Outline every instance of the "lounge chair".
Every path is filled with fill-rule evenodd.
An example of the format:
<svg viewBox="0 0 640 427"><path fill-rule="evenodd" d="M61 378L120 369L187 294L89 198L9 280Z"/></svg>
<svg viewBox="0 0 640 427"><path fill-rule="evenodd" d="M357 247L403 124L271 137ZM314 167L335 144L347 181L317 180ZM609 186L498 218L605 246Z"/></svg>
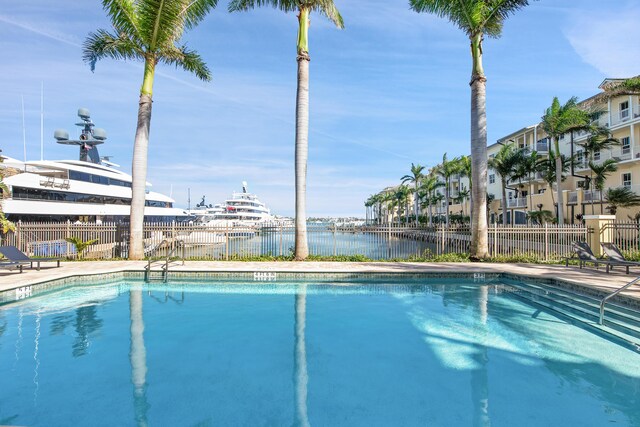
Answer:
<svg viewBox="0 0 640 427"><path fill-rule="evenodd" d="M0 268L5 269L12 270L10 269L18 268L21 274L23 271L23 266L21 263L10 261L0 261Z"/></svg>
<svg viewBox="0 0 640 427"><path fill-rule="evenodd" d="M616 245L613 243L600 243L608 259L616 262L628 264L632 266L640 266L640 262L636 262L627 260Z"/></svg>
<svg viewBox="0 0 640 427"><path fill-rule="evenodd" d="M587 243L583 242L574 242L573 245L574 254L578 256L579 266L582 269L587 263L591 263L595 265L596 269L601 265L605 265L607 273L616 266L622 266L626 268L626 273L629 274L630 263L604 259L600 259L595 256ZM565 266L568 266L569 258L565 258Z"/></svg>
<svg viewBox="0 0 640 427"><path fill-rule="evenodd" d="M35 262L36 265L36 269L40 271L40 264L43 262L56 262L58 267L60 267L60 258L31 258L14 246L0 246L0 254L1 254L10 261L16 263L21 264L25 264L29 263L32 269Z"/></svg>

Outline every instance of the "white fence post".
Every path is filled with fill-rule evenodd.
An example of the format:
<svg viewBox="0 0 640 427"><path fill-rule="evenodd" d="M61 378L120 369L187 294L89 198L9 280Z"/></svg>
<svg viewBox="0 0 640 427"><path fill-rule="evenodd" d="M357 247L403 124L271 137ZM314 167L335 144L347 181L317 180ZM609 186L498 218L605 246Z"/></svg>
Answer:
<svg viewBox="0 0 640 427"><path fill-rule="evenodd" d="M545 262L549 260L549 248L548 229L548 225L545 221L545 230L544 234L545 238L545 245L544 243L545 249L544 253L545 258Z"/></svg>

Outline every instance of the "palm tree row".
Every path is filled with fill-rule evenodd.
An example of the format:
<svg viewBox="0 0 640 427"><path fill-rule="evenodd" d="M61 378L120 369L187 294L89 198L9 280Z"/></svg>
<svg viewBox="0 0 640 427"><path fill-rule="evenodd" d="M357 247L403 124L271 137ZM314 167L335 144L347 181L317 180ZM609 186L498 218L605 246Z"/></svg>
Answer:
<svg viewBox="0 0 640 427"><path fill-rule="evenodd" d="M146 180L154 78L156 66L161 63L176 66L194 74L203 81L211 80L211 72L198 53L180 43L184 32L195 27L217 4L217 0L102 0L102 5L112 24L112 31L101 29L89 34L83 46L83 58L94 71L97 61L107 58L119 60L139 60L145 65L138 109L138 121L135 135L132 166L132 196L130 216L130 235L128 256L131 260L144 258L143 231ZM268 4L285 12L296 12L298 20L297 50L296 55L298 65L295 138L295 209L296 215L295 258L301 260L308 256L306 221L306 187L309 123L309 61L308 33L311 12L315 11L325 16L339 28L343 28L343 19L332 0L232 0L228 7L230 12L244 11Z"/></svg>

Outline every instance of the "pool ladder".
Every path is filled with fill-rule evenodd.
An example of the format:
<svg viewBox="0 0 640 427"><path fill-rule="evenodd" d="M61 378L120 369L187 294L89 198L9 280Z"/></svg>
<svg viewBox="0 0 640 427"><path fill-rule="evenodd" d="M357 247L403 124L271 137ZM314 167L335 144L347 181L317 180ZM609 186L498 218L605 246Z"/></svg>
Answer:
<svg viewBox="0 0 640 427"><path fill-rule="evenodd" d="M605 307L606 302L628 288L635 284L639 284L637 283L640 282L640 276L606 296L601 300L600 305L599 320L599 324L602 325L604 321Z"/></svg>
<svg viewBox="0 0 640 427"><path fill-rule="evenodd" d="M174 244L173 248L167 252L166 257L157 259L149 258L147 266L145 266L144 278L145 282L150 282L152 277L151 273L153 272L152 267L155 264L162 263L161 270L161 278L164 283L168 283L168 275L171 259L178 250L182 251L178 257L178 259L182 261L183 266L185 262L185 246L184 241L180 240L171 241L168 239L164 239L155 249L162 247L165 244Z"/></svg>

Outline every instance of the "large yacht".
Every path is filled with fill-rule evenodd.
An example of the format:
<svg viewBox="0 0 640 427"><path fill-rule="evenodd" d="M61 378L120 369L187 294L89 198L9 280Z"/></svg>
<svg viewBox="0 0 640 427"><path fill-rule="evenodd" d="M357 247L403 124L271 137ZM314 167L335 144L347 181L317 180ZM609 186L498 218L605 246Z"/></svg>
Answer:
<svg viewBox="0 0 640 427"><path fill-rule="evenodd" d="M109 222L128 221L130 212L132 176L116 169L116 165L99 156L97 146L106 140L106 131L94 127L88 110L82 108L77 111L82 122L75 124L81 127L81 133L78 140L70 140L67 132L57 129L54 136L59 144L79 146L80 152L79 160L39 161L23 162L4 156L5 177L4 182L8 188L8 194L4 194L3 209L8 218L13 221L52 221ZM144 215L147 222L160 222L187 219L187 213L181 209L173 208L174 200L166 195L147 190Z"/></svg>
<svg viewBox="0 0 640 427"><path fill-rule="evenodd" d="M199 222L211 225L218 225L222 224L235 225L256 225L274 221L276 218L271 215L270 211L263 202L260 201L256 195L248 192L247 187L247 182L242 182L242 192L235 192L221 204L214 207L214 211L199 218Z"/></svg>

